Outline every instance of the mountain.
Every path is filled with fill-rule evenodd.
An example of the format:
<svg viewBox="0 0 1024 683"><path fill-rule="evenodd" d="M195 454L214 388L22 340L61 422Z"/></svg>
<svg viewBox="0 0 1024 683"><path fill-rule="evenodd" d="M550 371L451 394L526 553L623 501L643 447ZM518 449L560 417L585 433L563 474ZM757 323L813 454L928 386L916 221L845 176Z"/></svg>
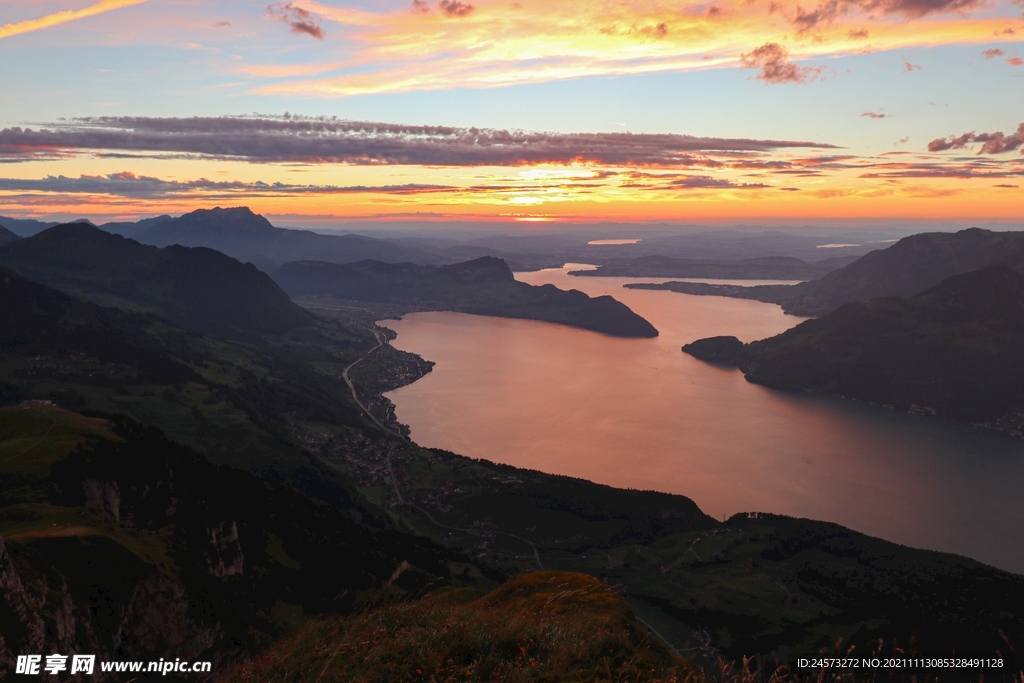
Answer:
<svg viewBox="0 0 1024 683"><path fill-rule="evenodd" d="M551 285L535 286L516 281L512 272L504 261L491 257L483 257L471 261L443 266L421 266L408 263L396 264L368 261L342 265L313 261L303 261L285 264L273 274L275 281L293 297L321 297L406 305L412 310L451 310L482 315L539 320L559 323L621 337L655 337L659 333L650 323L610 296L592 298L577 290L563 291Z"/></svg>
<svg viewBox="0 0 1024 683"><path fill-rule="evenodd" d="M850 303L820 318L807 321L773 338L742 345L731 337L702 340L684 347L684 351L703 359L732 363L740 367L750 381L777 388L833 394L959 420L975 422L1003 420L1003 425L1022 421L1017 412L1024 410L1024 278L1005 264L996 264L977 271L956 275L909 299L894 297Z"/></svg>
<svg viewBox="0 0 1024 683"><path fill-rule="evenodd" d="M0 248L0 265L33 280L100 304L157 314L181 327L220 337L252 340L262 335L283 333L313 323L315 317L291 301L270 278L250 264L244 264L211 249L174 246L161 249L108 233L82 222L57 226Z"/></svg>
<svg viewBox="0 0 1024 683"><path fill-rule="evenodd" d="M31 219L17 219L9 217L0 216L0 224L18 236L25 237L33 235L60 224L59 220L48 222ZM82 218L70 222L92 224L88 219Z"/></svg>
<svg viewBox="0 0 1024 683"><path fill-rule="evenodd" d="M106 232L117 234L127 237L136 238L157 225L174 219L169 215L162 215L160 216L144 219L134 222L110 222L102 224L98 227Z"/></svg>
<svg viewBox="0 0 1024 683"><path fill-rule="evenodd" d="M621 489L460 456L388 435L362 416L341 376L354 362L372 355L351 374L361 397L375 390L363 377L391 377L393 387L410 381L398 352L355 324L320 341L270 348L224 341L181 330L156 317L100 307L4 272L0 290L0 399L11 408L0 412L0 533L7 549L0 568L4 592L21 585L26 593L0 595L0 630L9 644L39 632L37 619L21 620L18 606L31 602L51 651L69 647L71 637L92 648L89 634L121 633L119 659L179 656L207 646L212 662L241 663L279 635L328 623L361 626L405 612L410 618L409 642L449 646L442 620L429 621L432 604L407 602L436 585L468 583L484 588L539 567L586 573L626 594L635 614L702 667L759 654L813 653L841 638L861 652L915 636L921 652L991 652L1024 638L1024 578L960 557L896 545L823 522L744 512L720 523L683 495ZM482 604L467 594L452 594L469 619L493 607L481 637L534 614L501 591ZM353 661L396 661L408 653L389 636L379 648L362 639L345 655ZM308 619L345 608L354 591L358 610L398 598L407 612L384 609L340 621ZM562 598L589 619L591 605L572 602L590 584L574 579ZM504 640L494 654L500 658L529 646ZM195 446L216 469L168 441ZM264 480L238 476L224 464L245 468ZM76 417L44 402L91 412ZM313 651L323 671L331 652ZM344 519L375 528L368 537ZM106 655L118 644L99 643L95 652ZM612 646L630 629L610 631ZM165 638L172 627L181 635L172 645ZM617 650L601 654L615 667ZM168 437L153 433L140 425L158 426ZM396 532L415 533L426 546Z"/></svg>
<svg viewBox="0 0 1024 683"><path fill-rule="evenodd" d="M347 479L309 453L303 441L311 425L329 425L343 431L363 428L373 437L377 428L362 415L341 375L345 367L374 348L377 340L368 331L346 334L342 325L327 322L294 344L274 348L217 340L178 328L154 316L97 306L0 269L0 384L0 406L15 405L27 400L53 403L68 409L121 414L163 430L173 439L201 452L211 461L248 470L345 509L359 510L361 518L385 520L362 503Z"/></svg>
<svg viewBox="0 0 1024 683"><path fill-rule="evenodd" d="M802 316L819 316L835 310L846 303L893 296L910 297L953 275L981 268L996 262L1024 263L1024 232L1001 232L972 228L954 233L923 233L903 238L889 248L871 252L853 262L818 279L790 286L771 285L742 288L732 285L711 285L700 283L630 284L630 288L665 289L694 295L715 295L751 299L780 304L787 313Z"/></svg>
<svg viewBox="0 0 1024 683"><path fill-rule="evenodd" d="M337 507L316 503L291 489L231 468L214 466L196 453L127 418L77 414L50 406L25 404L0 410L0 616L0 671L12 671L16 653L96 653L98 661L181 659L211 661L220 673L315 615L350 611L355 605L419 594L427 589L450 583L452 563L466 560L441 546L408 533L366 528Z"/></svg>
<svg viewBox="0 0 1024 683"><path fill-rule="evenodd" d="M285 262L311 259L340 263L346 263L369 259L390 262L440 263L446 261L442 257L411 246L358 235L325 235L303 230L277 228L262 216L255 214L245 207L197 210L173 219L159 222L136 235L140 241L157 246L177 245L215 249L244 262L250 262L268 273Z"/></svg>
<svg viewBox="0 0 1024 683"><path fill-rule="evenodd" d="M569 274L580 276L654 277L710 278L719 279L809 280L819 278L856 260L856 255L811 262L792 257L774 256L744 259L691 259L653 255L627 259L615 259L606 261L596 269L573 271Z"/></svg>
<svg viewBox="0 0 1024 683"><path fill-rule="evenodd" d="M12 232L1 225L0 226L0 246L20 239L20 236Z"/></svg>

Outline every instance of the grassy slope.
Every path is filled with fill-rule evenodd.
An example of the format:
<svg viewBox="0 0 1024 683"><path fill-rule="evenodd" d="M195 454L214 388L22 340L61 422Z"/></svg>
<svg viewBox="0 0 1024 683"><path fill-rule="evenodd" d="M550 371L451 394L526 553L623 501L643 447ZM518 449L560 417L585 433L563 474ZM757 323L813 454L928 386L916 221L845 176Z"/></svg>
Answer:
<svg viewBox="0 0 1024 683"><path fill-rule="evenodd" d="M991 652L1004 645L999 629L1017 642L1024 640L1024 612L1010 605L1024 604L1024 579L953 555L917 550L874 539L828 523L763 515L738 515L721 524L705 516L685 497L649 492L626 491L414 447L384 453L356 452L311 435L309 446L327 461L351 473L363 493L391 512L401 525L471 554L477 562L509 575L542 568L586 573L604 579L627 597L640 617L676 647L708 665L719 655L734 659L755 653L814 652L841 639L864 647L878 640L904 642L916 631L922 648L938 653L956 648Z"/></svg>
<svg viewBox="0 0 1024 683"><path fill-rule="evenodd" d="M252 470L274 479L286 481L316 497L350 507L363 507L342 477L306 455L299 444L300 436L312 428L350 437L376 428L361 415L341 377L342 369L377 343L367 329L337 321L318 321L316 325L269 338L260 348L189 333L152 317L97 307L10 274L0 280L0 313L7 323L0 330L0 405L31 399L51 400L66 408L127 415L145 424L157 425L176 441L197 448L212 461Z"/></svg>
<svg viewBox="0 0 1024 683"><path fill-rule="evenodd" d="M413 604L396 606L353 617L312 622L294 637L278 644L266 654L226 679L232 683L319 681L325 683L359 680L367 682L442 681L556 681L585 683L596 680L664 682L675 681L685 665L635 623L630 606L603 583L585 575L557 572L539 572L516 577L485 595L466 589L439 593Z"/></svg>

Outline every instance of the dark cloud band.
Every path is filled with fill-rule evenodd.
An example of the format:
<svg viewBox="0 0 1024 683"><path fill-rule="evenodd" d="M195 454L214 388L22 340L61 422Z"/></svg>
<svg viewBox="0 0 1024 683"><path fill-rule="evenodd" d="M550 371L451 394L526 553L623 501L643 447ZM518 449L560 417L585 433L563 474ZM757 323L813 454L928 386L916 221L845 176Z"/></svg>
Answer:
<svg viewBox="0 0 1024 683"><path fill-rule="evenodd" d="M15 127L0 130L0 161L38 160L84 153L135 152L196 155L205 158L240 160L265 163L276 162L448 166L513 166L546 163L555 164L587 163L616 166L680 166L699 153L756 154L795 148L835 149L835 145L806 141L715 138L670 134L588 133L569 134L436 126L415 126L318 118L285 117L205 117L183 118L108 117L75 119L48 125L43 130Z"/></svg>

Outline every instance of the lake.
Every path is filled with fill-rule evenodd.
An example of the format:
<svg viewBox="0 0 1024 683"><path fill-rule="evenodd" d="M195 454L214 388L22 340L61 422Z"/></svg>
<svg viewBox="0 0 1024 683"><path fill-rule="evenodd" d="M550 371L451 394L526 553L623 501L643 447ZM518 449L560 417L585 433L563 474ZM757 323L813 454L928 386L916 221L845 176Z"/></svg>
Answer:
<svg viewBox="0 0 1024 683"><path fill-rule="evenodd" d="M720 519L738 512L764 511L833 522L905 545L962 554L1014 572L1024 572L1024 441L991 431L839 399L776 391L748 383L739 371L710 365L681 352L682 344L711 335L734 335L746 342L778 334L803 320L783 313L777 305L718 297L700 297L665 291L623 289L624 282L663 282L667 278L606 278L569 276L567 268L515 274L521 281L614 296L651 322L661 332L657 339L623 339L554 324L440 312L418 313L380 323L399 333L393 345L438 363L422 380L387 394L417 443L469 456L617 486L677 493L692 498L705 512Z"/></svg>

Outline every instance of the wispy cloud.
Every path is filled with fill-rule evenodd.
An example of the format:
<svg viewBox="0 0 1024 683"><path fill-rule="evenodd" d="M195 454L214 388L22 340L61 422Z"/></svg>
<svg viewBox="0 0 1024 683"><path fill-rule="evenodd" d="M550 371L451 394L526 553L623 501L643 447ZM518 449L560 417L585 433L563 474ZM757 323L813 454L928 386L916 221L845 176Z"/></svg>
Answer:
<svg viewBox="0 0 1024 683"><path fill-rule="evenodd" d="M144 3L148 0L101 0L80 10L66 10L35 19L0 26L0 39L44 29L80 19L90 17L114 10Z"/></svg>
<svg viewBox="0 0 1024 683"><path fill-rule="evenodd" d="M64 157L78 153L120 152L195 155L199 157L264 162L338 163L363 165L512 166L539 164L589 164L617 166L685 166L691 164L696 153L762 153L785 149L811 148L828 149L834 145L810 141L714 138L672 134L590 133L571 134L345 121L332 118L264 117L172 118L114 117L85 118L51 124L40 130L16 127L0 130L0 162Z"/></svg>

